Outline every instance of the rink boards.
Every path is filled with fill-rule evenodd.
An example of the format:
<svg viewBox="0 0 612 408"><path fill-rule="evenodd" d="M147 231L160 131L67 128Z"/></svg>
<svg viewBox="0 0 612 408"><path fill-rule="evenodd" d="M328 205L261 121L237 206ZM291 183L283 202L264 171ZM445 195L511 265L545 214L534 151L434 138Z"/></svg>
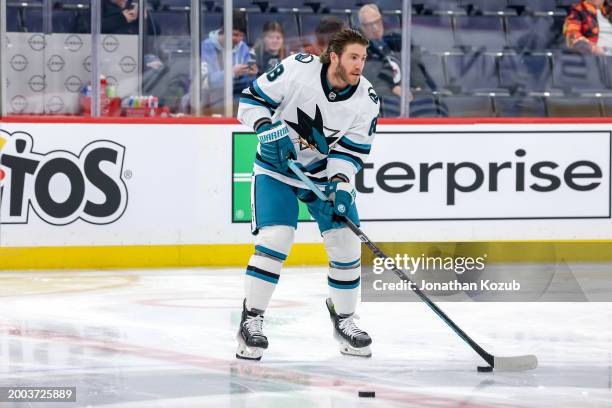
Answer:
<svg viewBox="0 0 612 408"><path fill-rule="evenodd" d="M36 121L20 122L14 118L0 124L0 159L4 173L0 211L0 269L38 268L146 267L244 264L252 250L250 230L250 172L256 140L248 129L231 121L208 122L201 120L148 123L74 120L67 123ZM476 248L486 244L492 258L501 261L522 260L548 262L548 251L537 248L554 246L556 254L575 261L612 261L611 187L612 123L591 120L586 123L532 121L535 123L475 123L451 121L439 124L403 121L380 121L370 156L355 181L363 229L373 241L405 243L403 248L418 248L420 242L472 242ZM296 241L288 263L314 265L327 263L316 226L302 209Z"/></svg>

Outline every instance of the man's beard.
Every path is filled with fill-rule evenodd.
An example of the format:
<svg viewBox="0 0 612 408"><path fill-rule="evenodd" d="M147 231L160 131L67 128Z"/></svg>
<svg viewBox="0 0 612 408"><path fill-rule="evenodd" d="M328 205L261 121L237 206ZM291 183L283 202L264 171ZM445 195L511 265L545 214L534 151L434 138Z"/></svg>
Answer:
<svg viewBox="0 0 612 408"><path fill-rule="evenodd" d="M340 78L343 81L351 85L355 85L351 82L351 78L347 72L344 68L340 62L337 67L335 72L336 76Z"/></svg>

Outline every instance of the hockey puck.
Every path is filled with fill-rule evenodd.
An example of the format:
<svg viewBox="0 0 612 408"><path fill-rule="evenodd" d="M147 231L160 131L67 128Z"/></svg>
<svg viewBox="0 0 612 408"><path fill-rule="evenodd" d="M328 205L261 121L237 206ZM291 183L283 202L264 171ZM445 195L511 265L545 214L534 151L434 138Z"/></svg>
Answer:
<svg viewBox="0 0 612 408"><path fill-rule="evenodd" d="M375 392L373 391L359 391L358 394L359 397L368 398L375 398Z"/></svg>
<svg viewBox="0 0 612 408"><path fill-rule="evenodd" d="M491 372L493 371L493 367L489 366L478 366L477 369L478 372Z"/></svg>

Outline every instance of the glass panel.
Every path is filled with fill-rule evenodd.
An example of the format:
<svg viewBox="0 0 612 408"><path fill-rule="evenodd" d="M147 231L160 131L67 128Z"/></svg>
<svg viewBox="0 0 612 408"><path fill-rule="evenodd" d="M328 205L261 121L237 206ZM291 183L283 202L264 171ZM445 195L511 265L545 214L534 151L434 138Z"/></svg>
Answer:
<svg viewBox="0 0 612 408"><path fill-rule="evenodd" d="M607 77L609 66L606 60L606 36L594 38L588 24L573 23L581 2L506 0L412 0L411 38L412 42L411 85L415 98L410 107L411 112L428 117L453 116L605 116L606 97L612 95L612 84ZM574 38L589 39L571 44ZM592 23L598 20L594 13Z"/></svg>
<svg viewBox="0 0 612 408"><path fill-rule="evenodd" d="M366 4L352 13L352 21L354 27L361 30L370 41L370 45L368 49L368 57L363 74L372 84L379 97L381 105L380 117L399 117L401 112L402 75L404 71L401 67L402 35L402 24L401 13L402 1L397 0L393 2L387 1Z"/></svg>
<svg viewBox="0 0 612 408"><path fill-rule="evenodd" d="M142 86L142 94L152 96L158 100L163 114L192 114L191 107L189 102L190 68L192 63L191 46L191 27L190 20L191 4L190 0L159 0L155 1L148 1L147 16L148 25L143 37Z"/></svg>
<svg viewBox="0 0 612 408"><path fill-rule="evenodd" d="M82 115L80 95L90 78L90 56L91 50L90 33L90 10L88 1L66 0L52 4L50 0L42 2L7 3L7 39L6 43L7 77L7 114Z"/></svg>
<svg viewBox="0 0 612 408"><path fill-rule="evenodd" d="M223 30L224 20L223 6L208 7L204 4L201 11L200 26L200 70L201 74L200 97L200 114L208 116L213 115L224 115L225 111L224 100L225 91L224 62L225 55ZM245 29L244 20L240 20L239 25L237 21L233 22L235 35L231 37L237 48L236 52L242 57L246 53L248 56L248 47L245 51L246 44L243 42Z"/></svg>

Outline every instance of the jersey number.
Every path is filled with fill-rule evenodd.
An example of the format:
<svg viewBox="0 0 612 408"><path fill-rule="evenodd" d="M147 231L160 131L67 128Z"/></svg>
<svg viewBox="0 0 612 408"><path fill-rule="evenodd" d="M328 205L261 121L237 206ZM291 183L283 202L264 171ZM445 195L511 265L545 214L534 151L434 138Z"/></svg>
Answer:
<svg viewBox="0 0 612 408"><path fill-rule="evenodd" d="M368 134L368 136L372 136L372 134L376 131L377 121L378 117L376 117L372 120Z"/></svg>
<svg viewBox="0 0 612 408"><path fill-rule="evenodd" d="M284 71L284 67L282 64L278 64L269 71L268 71L266 76L269 81L272 82L278 78Z"/></svg>

